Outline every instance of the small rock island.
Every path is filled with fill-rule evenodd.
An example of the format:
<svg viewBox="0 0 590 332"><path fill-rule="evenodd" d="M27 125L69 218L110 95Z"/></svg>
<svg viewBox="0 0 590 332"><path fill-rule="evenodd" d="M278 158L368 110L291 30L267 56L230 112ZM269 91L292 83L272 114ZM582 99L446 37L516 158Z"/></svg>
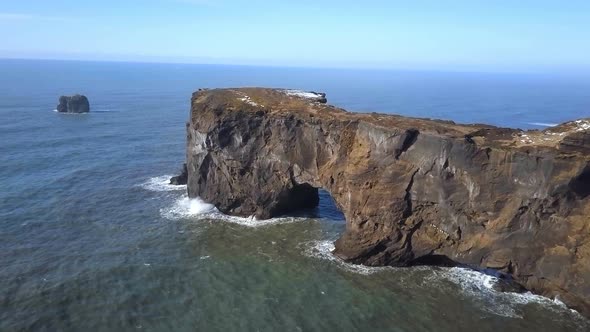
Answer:
<svg viewBox="0 0 590 332"><path fill-rule="evenodd" d="M57 106L57 111L61 113L87 113L90 111L90 107L88 99L85 95L76 94L72 96L61 96L59 99L59 103Z"/></svg>
<svg viewBox="0 0 590 332"><path fill-rule="evenodd" d="M483 270L490 269L505 274L532 292L560 300L588 317L590 313L590 119L577 120L543 130L527 131L483 125L458 124L448 121L405 117L397 115L352 113L327 104L324 94L280 89L240 88L202 90L194 93L187 129L187 188L189 197L200 197L226 214L266 219L318 204L318 187L328 191L346 217L346 232L336 241L334 254L349 262L374 266L444 265L451 261Z"/></svg>

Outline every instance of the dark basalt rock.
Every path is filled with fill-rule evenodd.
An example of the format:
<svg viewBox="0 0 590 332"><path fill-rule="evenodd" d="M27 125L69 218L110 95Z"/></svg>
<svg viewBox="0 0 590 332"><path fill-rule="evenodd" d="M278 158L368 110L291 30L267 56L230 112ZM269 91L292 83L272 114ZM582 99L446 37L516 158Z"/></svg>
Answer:
<svg viewBox="0 0 590 332"><path fill-rule="evenodd" d="M170 180L170 184L175 185L186 185L187 183L188 178L187 165L188 164L184 163L181 171L180 175L172 177Z"/></svg>
<svg viewBox="0 0 590 332"><path fill-rule="evenodd" d="M492 287L495 291L502 292L518 293L522 293L526 292L526 288L525 288L521 285L513 280L512 278L507 278L509 279L498 279L496 283L494 283Z"/></svg>
<svg viewBox="0 0 590 332"><path fill-rule="evenodd" d="M313 93L317 95L316 101L320 103L327 103L326 93L319 93L314 91L310 92Z"/></svg>
<svg viewBox="0 0 590 332"><path fill-rule="evenodd" d="M59 99L59 103L57 107L57 112L70 113L86 113L90 111L90 107L89 102L86 96L77 94L73 96L61 96Z"/></svg>
<svg viewBox="0 0 590 332"><path fill-rule="evenodd" d="M285 90L245 88L203 90L193 94L191 114L187 127L187 156L188 194L214 204L221 212L234 215L270 218L316 202L316 188L327 189L346 218L346 231L335 243L335 254L349 262L374 266L383 265L401 266L457 263L482 269L491 269L510 275L515 283L501 284L499 288L516 290L520 284L532 292L560 300L590 317L590 128L590 120L579 120L541 131L526 131L482 125L462 125L447 121L411 118L393 115L349 113L341 109L318 102L315 94L289 93Z"/></svg>

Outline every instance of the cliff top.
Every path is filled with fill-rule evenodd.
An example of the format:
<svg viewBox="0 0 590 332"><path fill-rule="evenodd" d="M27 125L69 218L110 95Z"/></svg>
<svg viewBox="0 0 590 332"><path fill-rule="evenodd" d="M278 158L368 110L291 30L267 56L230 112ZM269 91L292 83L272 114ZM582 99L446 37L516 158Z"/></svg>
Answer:
<svg viewBox="0 0 590 332"><path fill-rule="evenodd" d="M581 119L564 123L544 130L524 130L508 128L503 128L482 124L458 124L452 121L409 117L391 114L369 113L352 113L326 103L325 94L321 93L286 89L258 88L229 88L225 89L201 89L193 94L194 104L201 104L206 103L209 107L227 110L235 110L257 112L263 112L268 115L299 115L305 118L313 118L324 120L355 121L364 122L380 127L405 130L410 129L417 129L422 133L458 139L466 139L472 141L481 146L490 146L498 148L517 148L537 150L559 150L565 153L590 153L590 118Z"/></svg>

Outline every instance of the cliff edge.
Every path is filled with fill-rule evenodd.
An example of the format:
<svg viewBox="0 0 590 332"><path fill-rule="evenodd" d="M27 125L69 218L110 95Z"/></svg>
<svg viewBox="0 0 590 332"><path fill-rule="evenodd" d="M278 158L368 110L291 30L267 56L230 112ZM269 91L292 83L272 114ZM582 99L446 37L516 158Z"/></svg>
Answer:
<svg viewBox="0 0 590 332"><path fill-rule="evenodd" d="M482 125L463 125L448 121L412 118L394 115L350 113L327 104L324 94L280 89L241 88L233 89L201 90L193 94L190 118L187 124L187 155L188 193L190 197L200 197L227 214L270 218L299 208L316 206L318 201L317 188L327 189L347 219L346 231L335 243L335 254L348 261L361 264L404 266L452 261L477 267L494 269L503 272L531 291L553 298L557 298L590 317L590 119L578 120L540 131L526 131Z"/></svg>

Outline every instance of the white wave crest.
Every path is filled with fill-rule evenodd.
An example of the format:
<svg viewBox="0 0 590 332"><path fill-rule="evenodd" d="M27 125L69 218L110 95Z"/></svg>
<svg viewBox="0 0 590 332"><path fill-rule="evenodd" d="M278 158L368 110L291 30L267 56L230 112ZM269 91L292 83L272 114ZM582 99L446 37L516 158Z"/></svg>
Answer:
<svg viewBox="0 0 590 332"><path fill-rule="evenodd" d="M147 190L159 192L167 191L171 191L186 190L186 185L170 185L170 179L174 175L165 175L161 176L155 177L149 179L145 182L139 186Z"/></svg>
<svg viewBox="0 0 590 332"><path fill-rule="evenodd" d="M160 209L160 213L164 218L174 220L193 217L196 216L202 216L204 217L212 213L217 211L214 205L205 202L198 198L190 199L186 196L182 196L181 198L175 201L172 207Z"/></svg>
<svg viewBox="0 0 590 332"><path fill-rule="evenodd" d="M479 301L483 302L481 306L483 310L496 315L513 318L523 318L519 312L520 306L534 303L555 311L563 311L568 309L562 302L557 299L552 299L528 292L523 293L503 292L495 290L493 286L499 281L498 278L466 268L456 267L451 268L442 268L434 270L432 275L426 278L430 284L440 284L441 279L450 281L459 286L462 292Z"/></svg>
<svg viewBox="0 0 590 332"><path fill-rule="evenodd" d="M54 109L53 112L58 113L64 115L87 115L91 113L89 112L80 112L82 113L74 112L60 112L56 109Z"/></svg>
<svg viewBox="0 0 590 332"><path fill-rule="evenodd" d="M498 282L498 278L466 268L454 267L450 268L442 267L430 267L424 266L404 268L386 267L372 267L348 263L333 255L334 246L333 241L317 241L306 244L305 255L333 262L340 268L353 273L368 275L380 272L390 272L396 274L395 278L404 282L406 272L415 283L416 277L412 272L427 271L427 275L424 279L425 287L433 287L444 288L449 286L445 282L450 282L460 287L461 291L481 304L482 309L490 313L501 316L515 318L523 318L519 313L519 307L533 303L538 304L555 311L569 311L579 316L577 312L566 307L561 301L533 294L529 292L521 293L502 292L495 290L493 286ZM456 289L449 289L453 293ZM404 275L399 275L405 271Z"/></svg>
<svg viewBox="0 0 590 332"><path fill-rule="evenodd" d="M533 122L528 122L527 124L536 126L547 127L553 127L559 125L555 123Z"/></svg>
<svg viewBox="0 0 590 332"><path fill-rule="evenodd" d="M316 241L308 243L306 247L305 254L308 256L326 260L333 262L339 267L350 272L359 274L368 275L393 269L392 267L374 267L356 264L348 263L333 254L332 253L335 248L333 241L327 240L322 241Z"/></svg>
<svg viewBox="0 0 590 332"><path fill-rule="evenodd" d="M282 217L265 220L259 220L253 217L246 218L242 217L229 216L222 213L213 205L205 202L199 198L188 198L185 194L175 201L171 207L159 209L162 216L163 217L170 220L187 219L187 218L199 220L209 219L214 219L217 221L223 221L250 227L259 227L273 225L283 223L287 223L305 220L305 218L289 217Z"/></svg>

